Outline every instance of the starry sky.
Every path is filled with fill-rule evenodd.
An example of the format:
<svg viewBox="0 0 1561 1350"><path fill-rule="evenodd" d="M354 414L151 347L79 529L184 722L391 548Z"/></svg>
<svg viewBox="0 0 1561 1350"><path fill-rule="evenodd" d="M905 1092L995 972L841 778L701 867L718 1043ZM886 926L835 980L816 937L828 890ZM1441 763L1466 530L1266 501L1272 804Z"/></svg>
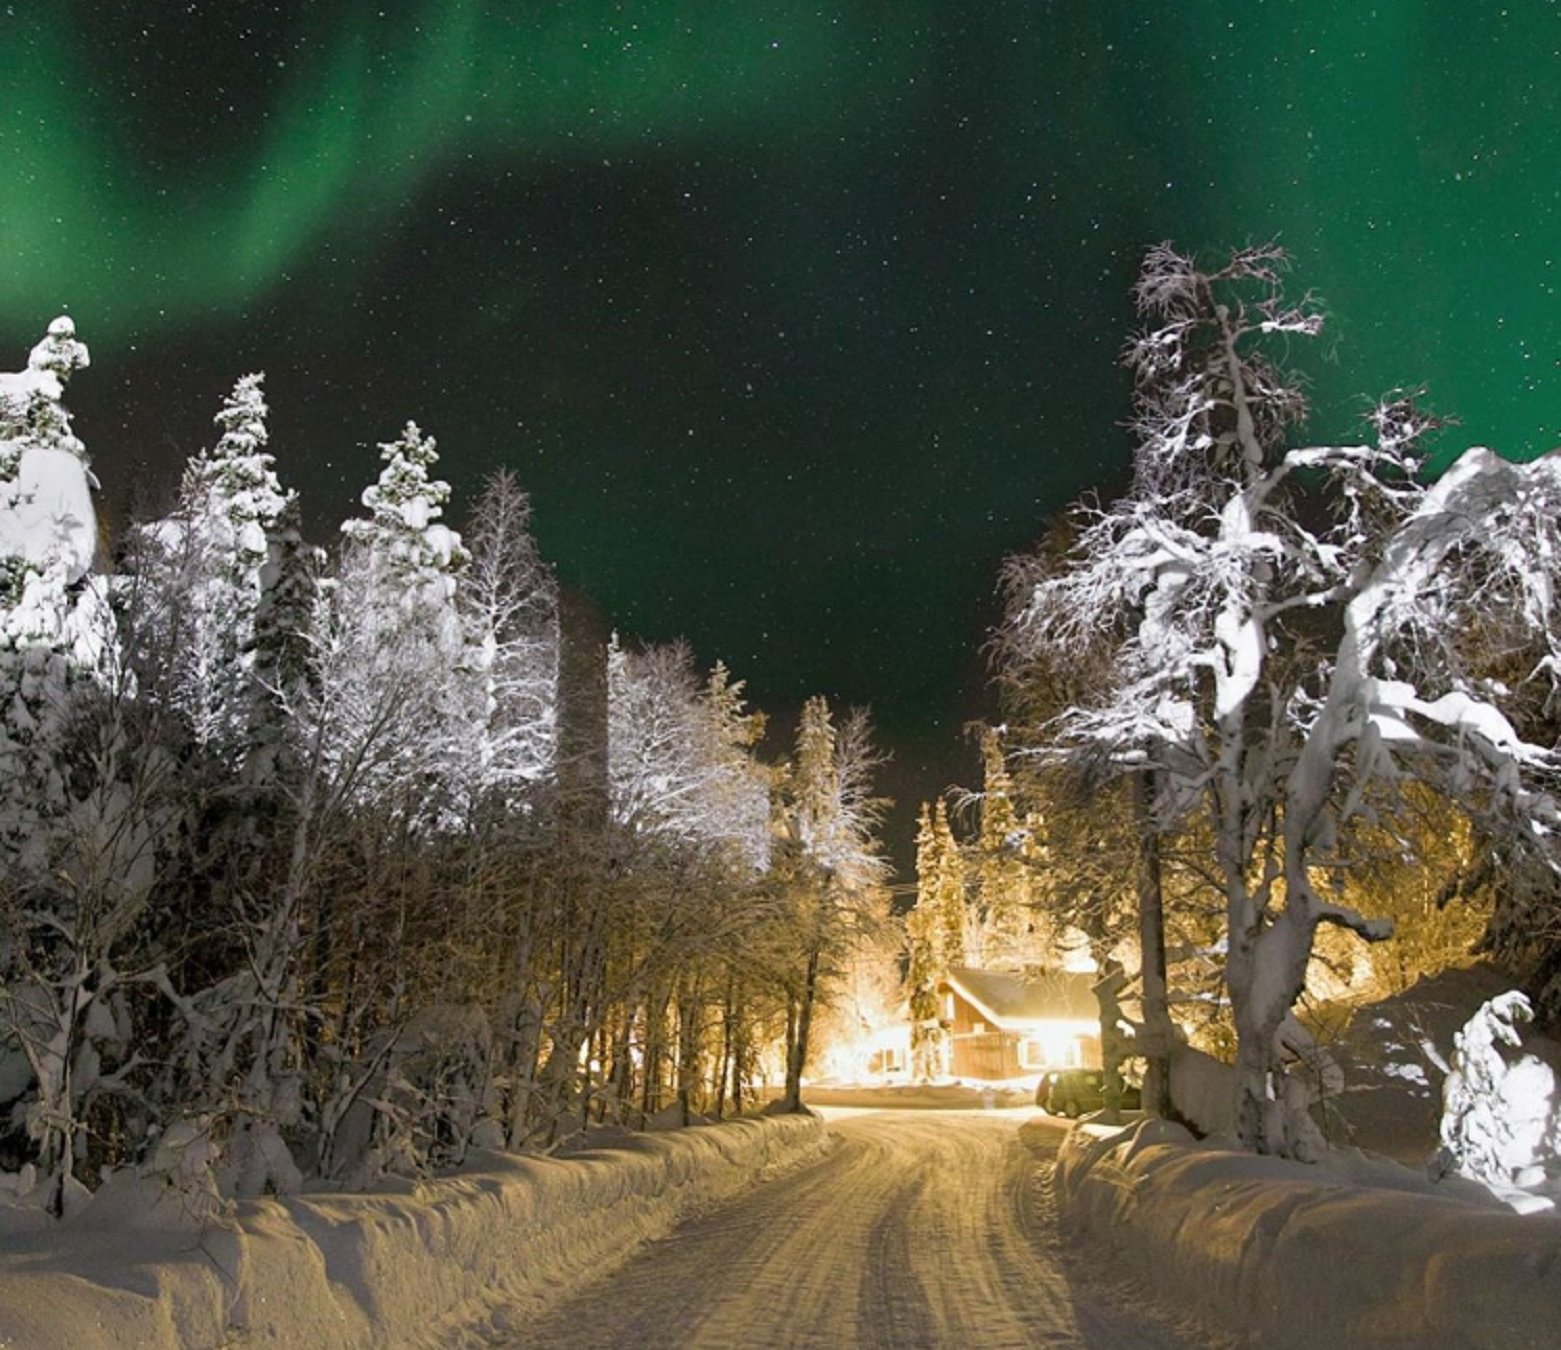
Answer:
<svg viewBox="0 0 1561 1350"><path fill-rule="evenodd" d="M1143 246L1165 237L1191 249L1279 237L1332 315L1327 338L1299 357L1313 384L1315 437L1353 436L1370 398L1390 387L1428 385L1431 405L1462 420L1446 449L1481 442L1522 458L1561 443L1561 3L1058 0L727 0L397 0L291 3L17 0L0 6L0 331L13 368L53 314L70 311L95 360L70 397L113 517L160 504L237 374L265 369L278 467L324 540L378 471L375 447L413 416L438 438L459 505L493 467L509 464L533 495L544 552L624 630L656 641L682 635L747 678L753 699L783 716L812 691L871 707L895 760L885 786L901 800L892 848L905 857L915 800L976 773L963 722L994 710L980 645L996 616L995 569L1082 490L1113 491L1126 477L1127 380L1115 360L1133 320L1127 296Z"/></svg>

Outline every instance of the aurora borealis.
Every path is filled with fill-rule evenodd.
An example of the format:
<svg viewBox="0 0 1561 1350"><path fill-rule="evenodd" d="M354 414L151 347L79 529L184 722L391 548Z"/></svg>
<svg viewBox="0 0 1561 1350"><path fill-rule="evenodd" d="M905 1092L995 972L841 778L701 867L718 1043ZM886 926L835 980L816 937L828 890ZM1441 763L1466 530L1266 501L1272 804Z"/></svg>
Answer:
<svg viewBox="0 0 1561 1350"><path fill-rule="evenodd" d="M890 791L926 796L968 768L958 723L986 709L980 651L997 564L1083 488L1110 490L1126 463L1126 379L1113 363L1131 319L1128 291L1141 247L1163 237L1193 248L1279 236L1331 311L1329 337L1304 359L1318 407L1313 436L1350 436L1368 399L1391 386L1427 384L1432 405L1463 422L1446 440L1527 457L1561 442L1561 5L1142 3L564 3L105 4L99 0L0 9L0 329L13 364L57 311L70 310L95 358L71 395L111 509L172 481L236 374L266 369L278 466L326 538L375 471L375 446L413 416L436 435L459 500L496 464L510 464L534 495L543 550L626 630L653 640L681 634L746 677L759 704L782 709L814 691L871 705L900 761Z"/></svg>

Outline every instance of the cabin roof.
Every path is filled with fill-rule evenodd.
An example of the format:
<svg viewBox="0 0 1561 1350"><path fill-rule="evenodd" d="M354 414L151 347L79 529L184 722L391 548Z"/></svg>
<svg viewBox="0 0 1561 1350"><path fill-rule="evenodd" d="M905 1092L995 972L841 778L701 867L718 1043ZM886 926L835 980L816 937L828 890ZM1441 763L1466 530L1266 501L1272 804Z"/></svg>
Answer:
<svg viewBox="0 0 1561 1350"><path fill-rule="evenodd" d="M1057 971L1022 977L1016 975L958 967L950 970L947 979L949 986L982 1012L995 1025L1003 1027L1043 1020L1092 1020L1098 1017L1098 1004L1092 991L1097 976L1085 973Z"/></svg>

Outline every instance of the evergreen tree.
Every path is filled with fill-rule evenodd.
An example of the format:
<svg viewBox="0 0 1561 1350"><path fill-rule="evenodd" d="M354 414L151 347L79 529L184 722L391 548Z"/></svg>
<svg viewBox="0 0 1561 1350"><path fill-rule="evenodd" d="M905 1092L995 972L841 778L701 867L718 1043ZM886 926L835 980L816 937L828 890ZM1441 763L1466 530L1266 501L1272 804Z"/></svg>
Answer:
<svg viewBox="0 0 1561 1350"><path fill-rule="evenodd" d="M163 624L172 630L162 635L177 666L171 688L171 700L188 721L195 742L230 764L244 751L254 707L254 655L256 628L271 537L292 497L281 488L267 446L266 407L262 393L263 373L241 376L214 419L221 431L216 446L190 459L181 486L179 506L173 518L155 528L155 566L172 604Z"/></svg>
<svg viewBox="0 0 1561 1350"><path fill-rule="evenodd" d="M784 1107L799 1110L801 1077L809 1054L813 1013L833 972L832 960L849 946L868 918L887 869L879 853L875 831L885 803L872 794L872 772L882 759L873 748L866 714L855 710L837 728L826 699L816 696L804 703L797 733L795 758L780 803L778 828L781 840L771 875L791 908L790 930L801 957L792 963L788 982L788 1036Z"/></svg>
<svg viewBox="0 0 1561 1350"><path fill-rule="evenodd" d="M469 558L458 534L440 522L450 485L429 475L438 458L433 440L408 421L399 440L380 445L384 466L378 480L361 494L370 516L342 524L346 545L317 624L315 680L321 691L315 712L327 754L342 765L357 760L371 743L375 753L352 770L360 806L376 799L391 808L388 819L412 818L442 827L458 824L466 805L460 788L470 756L463 681L475 665L456 605L458 579Z"/></svg>
<svg viewBox="0 0 1561 1350"><path fill-rule="evenodd" d="M69 376L90 363L87 348L75 338L73 321L63 316L51 322L47 336L32 349L24 372L0 375L0 856L36 879L48 874L54 841L47 822L58 820L68 807L68 791L59 762L61 739L79 688L100 682L114 668L115 634L103 589L85 575L97 542L85 448L74 435L62 398Z"/></svg>
<svg viewBox="0 0 1561 1350"><path fill-rule="evenodd" d="M341 527L346 538L367 551L377 602L407 609L446 605L454 600L457 576L469 558L458 534L439 522L450 495L449 483L429 476L438 459L434 438L424 436L415 422L407 422L398 440L380 445L384 466L377 482L363 491L362 502L370 511L370 519L348 521Z"/></svg>
<svg viewBox="0 0 1561 1350"><path fill-rule="evenodd" d="M1021 969L1028 964L1042 964L1051 953L1041 951L1037 933L1036 878L1041 859L1038 819L1021 818L998 730L988 727L982 729L983 786L978 800L979 826L974 859L974 910L969 927L972 962L985 969Z"/></svg>
<svg viewBox="0 0 1561 1350"><path fill-rule="evenodd" d="M907 986L909 990L908 1004L912 1022L911 1049L913 1078L925 1082L941 1075L944 1069L942 1050L944 1039L937 988L948 972L940 940L941 930L933 897L933 878L938 870L936 859L937 845L929 803L923 802L919 808L916 846L917 900L905 919L908 945Z"/></svg>

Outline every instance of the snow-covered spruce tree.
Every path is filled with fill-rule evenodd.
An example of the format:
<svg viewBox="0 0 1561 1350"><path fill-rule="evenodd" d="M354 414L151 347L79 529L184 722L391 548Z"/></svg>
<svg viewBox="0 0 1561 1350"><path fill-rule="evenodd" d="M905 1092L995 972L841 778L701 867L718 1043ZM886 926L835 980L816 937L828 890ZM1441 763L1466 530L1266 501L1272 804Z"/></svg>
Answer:
<svg viewBox="0 0 1561 1350"><path fill-rule="evenodd" d="M382 605L407 609L454 599L457 575L469 559L458 534L439 522L450 495L450 484L429 475L438 458L435 441L409 420L397 441L380 444L381 456L385 464L377 483L365 489L361 498L371 517L343 523L343 536L365 548L379 592L374 598Z"/></svg>
<svg viewBox="0 0 1561 1350"><path fill-rule="evenodd" d="M311 692L313 627L321 606L321 583L326 561L324 550L304 540L299 498L295 492L287 496L268 534L266 560L259 571L260 593L253 619L253 658L246 774L258 786L295 783L298 769L296 728L291 725L289 710L300 706Z"/></svg>
<svg viewBox="0 0 1561 1350"><path fill-rule="evenodd" d="M342 696L334 709L327 756L353 760L359 801L373 797L426 823L450 823L457 766L469 758L462 727L460 674L472 666L456 604L459 577L470 560L458 534L440 521L451 487L429 474L438 459L434 440L409 421L398 440L380 445L385 468L361 497L371 516L343 523L344 548L338 575L329 593L331 661L343 657L360 663L352 677L355 691Z"/></svg>
<svg viewBox="0 0 1561 1350"><path fill-rule="evenodd" d="M905 919L909 949L909 963L906 976L912 1024L912 1063L914 1076L923 1082L938 1077L945 1069L946 1034L937 990L953 966L964 965L966 905L964 869L949 825L944 802L940 799L935 810L925 802L920 808L916 841L917 900Z"/></svg>
<svg viewBox="0 0 1561 1350"><path fill-rule="evenodd" d="M69 790L59 767L60 736L78 686L98 681L112 664L114 634L100 585L87 576L98 540L85 448L74 434L62 398L69 376L90 363L86 346L74 338L74 323L64 315L51 323L47 336L33 347L23 372L0 374L0 855L7 878L46 879L54 860L52 829L67 809Z"/></svg>
<svg viewBox="0 0 1561 1350"><path fill-rule="evenodd" d="M1040 874L1044 864L1044 822L1038 815L1021 813L1017 790L1007 762L1000 729L983 727L980 734L983 769L982 791L972 800L978 815L978 830L971 847L971 867L974 883L971 914L967 926L971 963L979 968L1020 970L1027 964L1043 964L1048 945L1045 941L1049 928L1039 903Z"/></svg>
<svg viewBox="0 0 1561 1350"><path fill-rule="evenodd" d="M214 419L221 432L215 445L191 458L183 476L174 514L143 528L135 558L143 617L138 627L138 663L167 665L166 678L148 680L147 694L162 698L186 720L194 743L229 770L240 761L250 738L250 722L255 706L254 648L256 620L272 536L292 496L282 490L269 452L262 373L241 376Z"/></svg>
<svg viewBox="0 0 1561 1350"><path fill-rule="evenodd" d="M1267 352L1320 332L1322 318L1308 298L1293 304L1282 293L1283 252L1271 247L1241 249L1211 269L1163 244L1148 253L1135 296L1150 326L1129 343L1138 441L1131 492L1084 527L1067 568L1022 595L1008 617L1010 650L1063 652L1102 629L1122 634L1102 697L1067 709L1055 724L1055 753L1102 756L1123 771L1154 770L1161 823L1203 814L1212 832L1227 933L1226 977L1238 1036L1234 1119L1241 1139L1253 1149L1307 1157L1319 1146L1305 1073L1287 1073L1287 1061L1308 1059L1306 1039L1292 1017L1319 924L1337 925L1375 942L1391 930L1328 895L1327 875L1354 821L1391 806L1397 784L1418 777L1462 801L1492 837L1519 851L1551 851L1557 807L1544 788L1555 768L1551 752L1523 741L1501 709L1505 691L1478 677L1492 639L1533 652L1536 679L1554 671L1558 633L1550 602L1561 556L1561 456L1515 466L1482 449L1468 451L1430 486L1420 480L1419 441L1432 424L1405 399L1385 403L1374 412L1375 444L1287 449L1286 436L1306 410L1298 385ZM1311 521L1310 502L1332 505L1332 524ZM1319 483L1303 490L1303 470Z"/></svg>

